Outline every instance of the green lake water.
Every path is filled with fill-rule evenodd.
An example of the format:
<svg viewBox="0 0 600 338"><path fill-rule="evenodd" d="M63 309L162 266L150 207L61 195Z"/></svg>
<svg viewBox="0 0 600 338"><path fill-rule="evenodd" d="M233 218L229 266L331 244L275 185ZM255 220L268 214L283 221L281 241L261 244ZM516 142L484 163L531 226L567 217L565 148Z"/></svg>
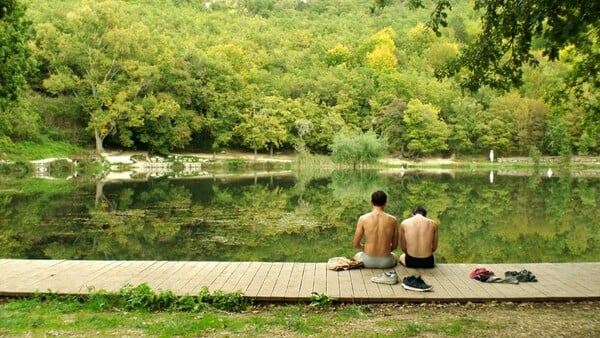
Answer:
<svg viewBox="0 0 600 338"><path fill-rule="evenodd" d="M409 216L413 205L420 204L426 207L430 217L440 224L440 242L436 257L438 262L453 263L580 262L600 261L600 177L581 178L567 172L548 177L543 174L526 175L480 172L431 173L409 172L405 174L370 171L334 171L317 176L288 174L270 174L182 179L163 178L91 184L81 182L37 179L17 180L0 180L0 258L125 260L174 260L323 262L334 256L352 256L356 251L351 244L357 217L370 210L369 198L373 191L381 189L390 195L386 211L401 219Z"/></svg>

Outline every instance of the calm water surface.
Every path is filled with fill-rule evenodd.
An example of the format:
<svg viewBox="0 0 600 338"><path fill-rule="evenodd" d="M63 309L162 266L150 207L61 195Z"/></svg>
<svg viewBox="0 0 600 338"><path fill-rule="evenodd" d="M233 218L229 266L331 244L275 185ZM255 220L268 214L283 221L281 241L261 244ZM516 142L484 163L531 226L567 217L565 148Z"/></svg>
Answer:
<svg viewBox="0 0 600 338"><path fill-rule="evenodd" d="M24 181L0 181L0 258L83 259L259 261L285 261L322 262L333 256L352 256L355 252L351 244L355 224L359 215L370 210L369 197L374 190L382 189L389 193L387 211L401 218L408 217L414 204L423 204L440 226L440 243L437 255L438 262L459 263L542 262L577 262L600 261L600 177L580 178L565 172L550 178L543 175L521 176L495 172L492 181L488 172L473 173L433 174L411 172L404 175L379 173L375 171L337 171L317 177L278 175L191 179L156 179L97 184L31 179Z"/></svg>

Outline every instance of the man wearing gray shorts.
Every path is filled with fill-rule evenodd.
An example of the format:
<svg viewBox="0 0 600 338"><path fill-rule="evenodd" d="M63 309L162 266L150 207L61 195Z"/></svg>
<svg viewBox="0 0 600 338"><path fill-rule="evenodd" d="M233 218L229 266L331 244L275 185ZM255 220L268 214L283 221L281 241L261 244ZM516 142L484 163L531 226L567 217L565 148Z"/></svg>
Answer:
<svg viewBox="0 0 600 338"><path fill-rule="evenodd" d="M397 249L399 235L397 218L383 211L387 202L387 195L382 191L377 191L372 194L371 199L372 211L359 217L353 241L353 247L362 250L354 256L355 260L363 262L365 268L390 268L395 266L398 262L398 258L392 251ZM364 236L365 242L361 242Z"/></svg>

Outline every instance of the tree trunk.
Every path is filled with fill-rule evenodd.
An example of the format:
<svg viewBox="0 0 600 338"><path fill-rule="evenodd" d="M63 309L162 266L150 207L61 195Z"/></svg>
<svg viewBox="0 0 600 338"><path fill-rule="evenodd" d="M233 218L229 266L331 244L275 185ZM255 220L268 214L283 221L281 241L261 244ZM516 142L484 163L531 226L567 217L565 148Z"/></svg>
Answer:
<svg viewBox="0 0 600 338"><path fill-rule="evenodd" d="M100 181L99 180L96 184L95 204L95 206L97 209L100 205L101 200L104 199L104 195L103 190L104 183Z"/></svg>
<svg viewBox="0 0 600 338"><path fill-rule="evenodd" d="M254 161L256 164L257 160L257 149L254 149Z"/></svg>
<svg viewBox="0 0 600 338"><path fill-rule="evenodd" d="M94 131L95 136L96 150L99 154L103 152L104 152L103 145L103 139L105 138L101 137L101 136L97 128L95 128Z"/></svg>

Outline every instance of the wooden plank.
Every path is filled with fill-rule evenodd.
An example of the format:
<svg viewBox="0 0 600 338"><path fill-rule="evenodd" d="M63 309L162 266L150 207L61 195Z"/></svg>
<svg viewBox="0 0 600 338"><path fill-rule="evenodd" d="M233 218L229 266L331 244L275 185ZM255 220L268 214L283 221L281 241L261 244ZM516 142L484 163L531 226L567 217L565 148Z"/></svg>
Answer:
<svg viewBox="0 0 600 338"><path fill-rule="evenodd" d="M173 292L178 295L182 295L178 286L179 285L181 271L188 266L186 262L168 261L162 264L152 271L152 274L147 277L147 283L152 289L156 291L169 290Z"/></svg>
<svg viewBox="0 0 600 338"><path fill-rule="evenodd" d="M366 269L361 269L361 278L366 294L366 299L381 299L381 292L377 284L372 282L371 278L383 272L383 269L370 269L364 268Z"/></svg>
<svg viewBox="0 0 600 338"><path fill-rule="evenodd" d="M300 294L303 280L304 276L306 263L293 263L292 272L291 270L289 281L287 287L286 293L284 297L284 301L298 301ZM314 275L314 268L312 271Z"/></svg>
<svg viewBox="0 0 600 338"><path fill-rule="evenodd" d="M323 294L331 296L328 292L327 287L327 272L326 263L317 263L315 266L314 282L313 287L313 291L319 294Z"/></svg>
<svg viewBox="0 0 600 338"><path fill-rule="evenodd" d="M240 264L239 262L229 262L225 267L213 281L208 286L209 290L212 292L219 290L223 291L223 285L231 278L238 278L235 275L236 271L239 270Z"/></svg>
<svg viewBox="0 0 600 338"><path fill-rule="evenodd" d="M428 270L426 273L423 273L422 277L426 283L432 286L432 293L435 293L435 298L445 301L448 300L455 299L456 295L458 291L456 287L451 283L446 275L440 272L440 270L436 268ZM402 283L402 277L399 283Z"/></svg>
<svg viewBox="0 0 600 338"><path fill-rule="evenodd" d="M19 290L31 289L33 284L34 284L39 280L43 279L52 274L56 267L65 262L64 260L50 260L46 261L42 260L33 260L30 262L23 260L21 266L10 271L11 278L3 282L4 285L19 289ZM11 282L16 280L20 281L16 283ZM45 288L44 292L48 290ZM34 292L37 290L31 290Z"/></svg>
<svg viewBox="0 0 600 338"><path fill-rule="evenodd" d="M491 295L492 290L481 282L477 280L470 278L470 274L477 266L468 265L452 264L447 266L447 274L452 274L453 278L453 283L457 288L461 290L464 295L464 300L473 301L478 301L489 298Z"/></svg>
<svg viewBox="0 0 600 338"><path fill-rule="evenodd" d="M281 263L282 265L281 269L273 287L272 292L270 297L271 301L283 301L287 298L290 298L288 294L287 295L288 290L288 286L290 281L290 277L294 267L294 263Z"/></svg>
<svg viewBox="0 0 600 338"><path fill-rule="evenodd" d="M253 280L257 273L261 264L260 262L250 262L247 269L242 275L234 286L234 290L238 290L247 295L247 291L249 286Z"/></svg>
<svg viewBox="0 0 600 338"><path fill-rule="evenodd" d="M330 270L326 270L326 290L327 288L326 295L327 295L336 299L340 299L341 295L340 293L339 276L338 277L339 272L337 271Z"/></svg>
<svg viewBox="0 0 600 338"><path fill-rule="evenodd" d="M232 273L227 280L222 283L220 289L225 292L237 292L242 290L236 288L241 279L251 266L251 262L239 262Z"/></svg>
<svg viewBox="0 0 600 338"><path fill-rule="evenodd" d="M214 282L231 264L231 262L214 262L215 264L214 268L207 273L202 279L202 286L206 286L210 292L214 292L218 290L217 288L212 287L212 286Z"/></svg>
<svg viewBox="0 0 600 338"><path fill-rule="evenodd" d="M270 301L272 296L274 287L279 277L279 274L282 268L283 263L270 263L270 268L268 273L264 279L260 289L257 294L257 297L266 300Z"/></svg>
<svg viewBox="0 0 600 338"><path fill-rule="evenodd" d="M281 269L279 272L279 276L275 282L275 285L273 285L273 290L271 293L271 301L281 301L285 300L288 290L288 286L290 283L290 277L294 268L294 263L282 263Z"/></svg>
<svg viewBox="0 0 600 338"><path fill-rule="evenodd" d="M128 279L127 282L133 285L138 285L144 283L149 283L150 281L154 281L154 277L157 269L158 270L168 262L165 261L149 261L149 265L144 269L137 274Z"/></svg>
<svg viewBox="0 0 600 338"><path fill-rule="evenodd" d="M109 292L116 292L125 286L129 280L144 270L147 266L147 262L135 261L123 261L122 264L111 265L110 269L105 272L105 273L97 275L96 280L89 282L97 289L103 289ZM155 290L158 288L150 282L148 285ZM138 286L132 284L133 287Z"/></svg>
<svg viewBox="0 0 600 338"><path fill-rule="evenodd" d="M178 288L179 292L183 292L187 294L196 295L201 290L203 285L198 285L198 281L203 279L204 276L208 274L217 266L216 262L208 262L185 262L181 268L177 272L177 278L175 281L171 281L173 287Z"/></svg>
<svg viewBox="0 0 600 338"><path fill-rule="evenodd" d="M194 281L190 284L192 290L195 290L195 293L199 292L203 287L209 287L219 276L230 264L230 262L207 262L209 265L207 269L203 269L201 273L198 274ZM208 289L212 292L215 290Z"/></svg>
<svg viewBox="0 0 600 338"><path fill-rule="evenodd" d="M263 298L259 298L258 296L260 289L261 289L265 279L269 272L271 265L271 263L262 262L264 263L260 263L255 275L252 278L250 283L244 292L248 297L253 298L259 300L266 300Z"/></svg>
<svg viewBox="0 0 600 338"><path fill-rule="evenodd" d="M352 269L348 271L352 282L352 290L354 297L354 301L361 302L368 298L367 289L367 285L364 279L363 274L363 269Z"/></svg>
<svg viewBox="0 0 600 338"><path fill-rule="evenodd" d="M65 282L65 278L67 278L67 283L71 285L75 284L74 281L80 281L79 277L85 273L86 267L87 264L79 261L61 261L61 262L46 269L42 269L35 279L32 278L29 287L34 288L45 288L48 290L52 290L58 287Z"/></svg>
<svg viewBox="0 0 600 338"><path fill-rule="evenodd" d="M438 285L434 285L434 289L438 286L443 284L446 291L451 295L458 299L465 299L470 300L471 298L468 293L462 288L463 282L459 280L455 274L451 271L450 265L443 265L437 264L435 268L428 272L430 274L436 276L436 279L442 283Z"/></svg>
<svg viewBox="0 0 600 338"><path fill-rule="evenodd" d="M316 277L316 269L317 265L314 263L304 263L303 273L300 288L298 295L298 301L306 300L310 300L312 293L315 289Z"/></svg>
<svg viewBox="0 0 600 338"><path fill-rule="evenodd" d="M337 273L339 289L339 300L346 302L353 302L354 298L352 281L349 270L342 270Z"/></svg>

